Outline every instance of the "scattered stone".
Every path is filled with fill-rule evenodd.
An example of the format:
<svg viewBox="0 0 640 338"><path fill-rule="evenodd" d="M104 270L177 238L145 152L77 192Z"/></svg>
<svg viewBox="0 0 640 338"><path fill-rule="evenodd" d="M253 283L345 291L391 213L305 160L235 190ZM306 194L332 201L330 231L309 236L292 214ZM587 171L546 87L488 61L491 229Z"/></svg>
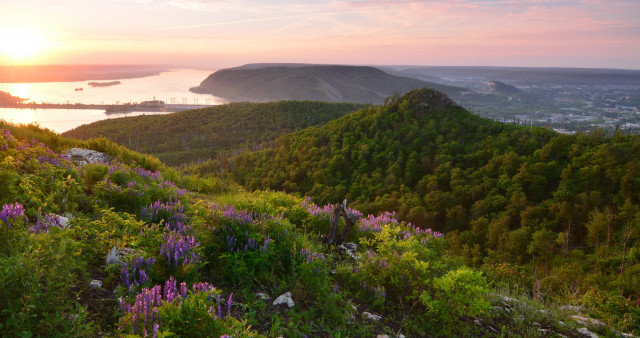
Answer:
<svg viewBox="0 0 640 338"><path fill-rule="evenodd" d="M365 311L365 312L362 313L362 316L367 319L374 321L379 321L383 318L381 316L373 314L370 313Z"/></svg>
<svg viewBox="0 0 640 338"><path fill-rule="evenodd" d="M337 273L336 269L331 269L330 273L332 274L330 275L336 275Z"/></svg>
<svg viewBox="0 0 640 338"><path fill-rule="evenodd" d="M533 322L532 325L540 327L538 326L542 326L537 322Z"/></svg>
<svg viewBox="0 0 640 338"><path fill-rule="evenodd" d="M357 259L357 244L350 242L345 242L347 243L342 243L337 247L341 250L347 255L353 259Z"/></svg>
<svg viewBox="0 0 640 338"><path fill-rule="evenodd" d="M273 305L276 306L281 304L285 304L290 308L294 307L295 306L295 302L293 301L291 292L286 292L285 294L281 295L274 300Z"/></svg>
<svg viewBox="0 0 640 338"><path fill-rule="evenodd" d="M405 335L401 334L399 334L395 337L400 338L405 338Z"/></svg>
<svg viewBox="0 0 640 338"><path fill-rule="evenodd" d="M558 321L558 324L563 326L566 324L562 321Z"/></svg>
<svg viewBox="0 0 640 338"><path fill-rule="evenodd" d="M378 338L390 338L388 335L384 334L379 334L375 337Z"/></svg>
<svg viewBox="0 0 640 338"><path fill-rule="evenodd" d="M124 266L123 258L126 256L131 255L137 252L136 250L129 248L124 248L120 249L114 246L106 256L105 261L107 266L114 264L120 266Z"/></svg>
<svg viewBox="0 0 640 338"><path fill-rule="evenodd" d="M521 304L523 302L517 299L502 295L498 295L500 294L496 295L500 297L505 301L511 303Z"/></svg>
<svg viewBox="0 0 640 338"><path fill-rule="evenodd" d="M111 161L111 157L104 153L92 150L80 148L72 148L67 151L65 155L72 161L81 167L87 164L92 163L105 163Z"/></svg>
<svg viewBox="0 0 640 338"><path fill-rule="evenodd" d="M577 306L567 305L563 305L565 306L560 306L559 309L565 311L569 312L569 311L573 312L577 312L577 313L585 311L583 306Z"/></svg>
<svg viewBox="0 0 640 338"><path fill-rule="evenodd" d="M61 228L65 228L67 227L69 222L69 218L64 216L56 215L58 219L58 223Z"/></svg>
<svg viewBox="0 0 640 338"><path fill-rule="evenodd" d="M604 326L606 325L602 322L598 320L591 318L574 315L574 316L569 317L575 320L578 324L588 326Z"/></svg>
<svg viewBox="0 0 640 338"><path fill-rule="evenodd" d="M357 311L357 307L353 304L351 304L353 303L349 304L353 311Z"/></svg>
<svg viewBox="0 0 640 338"><path fill-rule="evenodd" d="M65 229L67 227L69 220L68 218L63 216L57 215L55 215L55 218L50 222L46 222L48 221L44 219L40 219L46 223L46 227L49 228L53 227L57 227L61 229Z"/></svg>
<svg viewBox="0 0 640 338"><path fill-rule="evenodd" d="M549 330L547 329L540 328L539 331L544 334L546 335L547 334Z"/></svg>
<svg viewBox="0 0 640 338"><path fill-rule="evenodd" d="M271 297L268 295L264 293L260 292L255 294L259 299L264 300L269 300Z"/></svg>
<svg viewBox="0 0 640 338"><path fill-rule="evenodd" d="M576 332L585 337L594 338L599 338L599 336L598 335L594 333L589 331L586 327L582 327L584 328L578 328L577 327Z"/></svg>
<svg viewBox="0 0 640 338"><path fill-rule="evenodd" d="M102 287L102 281L98 280L92 280L89 285L91 289L98 289Z"/></svg>
<svg viewBox="0 0 640 338"><path fill-rule="evenodd" d="M481 326L482 324L480 320L481 319L476 318L475 320L474 318L474 324L478 326Z"/></svg>

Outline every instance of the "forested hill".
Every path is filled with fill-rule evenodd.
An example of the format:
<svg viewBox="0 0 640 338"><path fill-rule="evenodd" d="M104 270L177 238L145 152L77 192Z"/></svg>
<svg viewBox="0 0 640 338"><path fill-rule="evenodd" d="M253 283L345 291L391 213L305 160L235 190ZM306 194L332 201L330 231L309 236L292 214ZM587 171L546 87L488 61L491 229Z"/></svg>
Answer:
<svg viewBox="0 0 640 338"><path fill-rule="evenodd" d="M254 66L249 65L240 67L220 70L212 74L197 87L190 90L197 93L213 94L231 101L245 101L262 102L284 100L313 100L331 102L350 102L382 104L385 98L397 92L404 93L413 89L428 87L442 91L450 95L457 95L463 92L470 92L466 89L438 84L405 77L391 75L374 67L356 66L322 65L258 65Z"/></svg>
<svg viewBox="0 0 640 338"><path fill-rule="evenodd" d="M278 139L276 148L236 156L229 169L238 182L251 189L273 189L310 195L316 203L339 202L346 198L355 207L366 213L397 210L399 218L423 227L445 231L451 250L467 259L468 263L479 264L486 258L497 264L532 264L532 270L543 286L561 292L574 292L598 285L639 296L637 286L640 281L640 252L635 248L633 269L629 264L628 252L632 239L640 237L640 137L619 135L609 138L600 133L563 135L544 129L507 125L480 118L455 105L443 94L424 88L390 100L387 104L350 114L321 126L306 129Z"/></svg>
<svg viewBox="0 0 640 338"><path fill-rule="evenodd" d="M366 106L361 104L313 102L234 103L197 110L181 112L174 114L139 116L104 120L81 126L65 133L66 136L82 139L103 136L117 143L138 151L154 155L169 165L177 165L185 163L202 161L220 156L225 156L249 149L261 149L269 144L275 138L293 131L326 122Z"/></svg>

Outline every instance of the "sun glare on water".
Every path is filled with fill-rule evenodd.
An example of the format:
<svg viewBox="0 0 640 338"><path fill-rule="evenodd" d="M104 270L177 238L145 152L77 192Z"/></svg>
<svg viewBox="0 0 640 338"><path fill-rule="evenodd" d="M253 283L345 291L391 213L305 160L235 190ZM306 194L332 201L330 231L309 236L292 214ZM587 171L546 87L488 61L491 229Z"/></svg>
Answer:
<svg viewBox="0 0 640 338"><path fill-rule="evenodd" d="M17 63L27 62L39 56L48 46L48 42L44 35L35 30L27 28L12 28L0 30L0 54Z"/></svg>

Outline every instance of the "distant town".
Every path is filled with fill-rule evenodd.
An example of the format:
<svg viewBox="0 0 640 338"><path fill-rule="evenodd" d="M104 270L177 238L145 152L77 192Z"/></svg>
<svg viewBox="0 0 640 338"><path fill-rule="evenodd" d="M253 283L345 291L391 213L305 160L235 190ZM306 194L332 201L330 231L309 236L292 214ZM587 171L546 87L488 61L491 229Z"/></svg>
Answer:
<svg viewBox="0 0 640 338"><path fill-rule="evenodd" d="M573 134L578 131L586 131L597 128L613 131L636 133L640 132L640 86L622 85L581 86L561 85L551 85L543 86L534 85L518 87L539 97L537 103L530 102L525 104L513 99L498 105L488 107L475 100L459 102L473 112L492 119L508 122L510 118L515 119L516 123L550 127L561 133Z"/></svg>

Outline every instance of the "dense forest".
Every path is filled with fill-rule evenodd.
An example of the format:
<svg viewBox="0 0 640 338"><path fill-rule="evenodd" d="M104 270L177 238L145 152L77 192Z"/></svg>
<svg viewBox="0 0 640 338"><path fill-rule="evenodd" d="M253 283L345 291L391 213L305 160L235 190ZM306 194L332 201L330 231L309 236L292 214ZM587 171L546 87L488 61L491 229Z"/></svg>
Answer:
<svg viewBox="0 0 640 338"><path fill-rule="evenodd" d="M366 213L376 213L395 210L400 219L422 227L445 232L450 252L462 257L470 264L483 267L487 274L528 290L538 298L554 295L567 301L610 294L636 304L640 303L640 205L640 137L619 135L608 137L597 131L586 134L562 135L545 129L520 127L482 119L453 104L444 94L425 89L389 99L386 104L350 114L321 126L309 128L277 139L275 148L240 155L227 163L226 168L238 182L250 189L272 189L308 195L319 204L339 202L346 198L355 207Z"/></svg>
<svg viewBox="0 0 640 338"><path fill-rule="evenodd" d="M139 116L104 120L78 127L63 134L70 137L85 139L102 136L131 149L156 156L167 164L177 166L214 159L220 156L227 157L248 150L255 150L268 147L275 138L306 127L321 124L366 106L361 104L316 102L306 101L300 102L283 101L268 103L233 103L192 111L179 112L174 114Z"/></svg>

